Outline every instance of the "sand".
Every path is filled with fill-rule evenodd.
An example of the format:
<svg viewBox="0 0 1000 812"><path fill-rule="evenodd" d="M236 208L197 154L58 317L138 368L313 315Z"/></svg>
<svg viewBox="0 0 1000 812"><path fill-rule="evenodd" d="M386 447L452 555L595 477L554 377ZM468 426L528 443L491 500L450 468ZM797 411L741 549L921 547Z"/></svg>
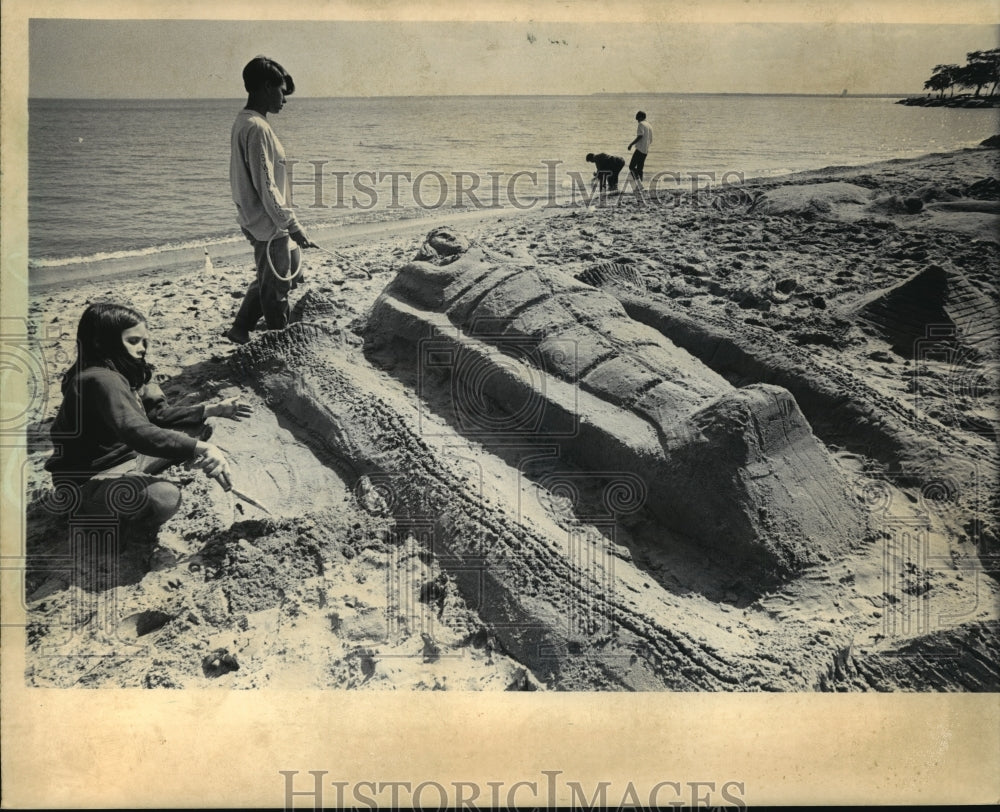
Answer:
<svg viewBox="0 0 1000 812"><path fill-rule="evenodd" d="M214 440L233 461L235 486L268 509L222 492L195 470L171 469L185 496L181 511L161 529L153 571L143 550L87 559L68 540L83 529L55 510L44 465L58 393L42 399L29 434L26 537L27 683L34 686L534 690L998 690L997 646L997 348L999 217L977 205L937 207L934 201L979 200L997 173L997 151L980 149L861 167L845 167L642 202L627 194L595 205L453 221L454 229L515 267L542 267L573 275L612 261L637 270L645 291L613 290L631 319L651 325L725 386L775 385L790 391L870 528L863 539L845 547L820 538L809 565L765 586L725 553L725 544L696 544L648 506L594 517L594 492L568 499L547 468L529 469L508 442L466 430L443 405L450 383L422 380L415 369L364 352L366 321L377 298L419 249L428 230L449 218L321 235L347 262L313 251L297 292L303 319L323 328L296 363L279 370L265 334L241 351L222 338L248 281L250 251L125 274L120 268L88 281L51 274L30 293L29 328L43 358L49 394L72 357L75 325L86 303L105 297L128 301L149 316L157 378L174 403L240 394L255 408L245 423L213 418ZM392 504L394 472L376 465L388 453L445 478L453 495L473 481L473 502L440 501L449 528L487 519L527 545L493 546L470 577L467 547L443 547ZM601 657L574 657L574 634L562 632L557 594L585 613L588 646L603 645ZM500 623L493 600L520 606L544 630L536 640ZM609 594L576 591L581 548L591 556ZM536 646L554 640L566 646L550 670ZM547 567L533 585L525 578L535 561ZM363 425L372 432L362 445L350 432Z"/></svg>

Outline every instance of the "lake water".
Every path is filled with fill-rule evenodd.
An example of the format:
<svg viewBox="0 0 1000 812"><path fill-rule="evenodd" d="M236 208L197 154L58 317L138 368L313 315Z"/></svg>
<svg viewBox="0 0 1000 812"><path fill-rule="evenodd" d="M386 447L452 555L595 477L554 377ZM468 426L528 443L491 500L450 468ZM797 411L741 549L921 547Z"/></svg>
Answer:
<svg viewBox="0 0 1000 812"><path fill-rule="evenodd" d="M853 165L973 146L998 131L998 111L905 107L887 98L713 95L601 95L567 97L495 96L317 99L291 97L281 114L268 116L293 164L294 200L301 222L310 226L448 212L454 205L517 209L563 200L588 186L594 167L583 160L587 152L608 152L628 158L627 146L635 134L634 111L644 109L655 135L646 166L646 182L659 174L659 185L689 184L694 176L702 185L836 165ZM228 187L229 128L244 100L30 100L29 105L29 258L35 267L240 240Z"/></svg>

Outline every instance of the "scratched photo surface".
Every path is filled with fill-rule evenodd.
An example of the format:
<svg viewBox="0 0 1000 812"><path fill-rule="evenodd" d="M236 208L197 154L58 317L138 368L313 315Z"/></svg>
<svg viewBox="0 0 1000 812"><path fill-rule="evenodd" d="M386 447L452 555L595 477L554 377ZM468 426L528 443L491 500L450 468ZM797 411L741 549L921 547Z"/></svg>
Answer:
<svg viewBox="0 0 1000 812"><path fill-rule="evenodd" d="M998 482L1000 53L995 5L970 3L943 21L940 2L795 16L779 4L708 4L700 12L669 4L529 10L498 7L473 16L451 6L303 8L276 21L233 11L100 13L5 11L4 142L3 371L5 697L44 697L35 717L4 721L39 747L46 725L66 724L87 739L111 706L144 730L169 729L149 776L223 744L199 737L200 717L262 743L254 781L217 780L198 797L211 803L536 805L572 802L736 804L805 797L782 779L773 753L824 764L814 733L837 723L857 737L857 785L821 799L911 798L916 783L892 784L872 754L905 739L920 764L930 746L995 719L999 685ZM184 788L95 782L67 740L54 748L67 780L33 798L144 805L185 800ZM772 752L734 760L680 754L670 775L657 766L685 724L709 740L766 735ZM932 762L965 793L995 787L996 763L969 743L940 747ZM468 714L482 711L499 732L537 726L572 760L469 739ZM429 723L451 730L443 752L476 751L466 768L445 767L422 750L389 770L381 759ZM622 732L607 764L567 733L576 717L597 737ZM359 753L343 764L337 708ZM632 740L649 742L650 757L630 773ZM137 732L115 736L115 751L130 759ZM256 56L268 57L263 80L243 73Z"/></svg>

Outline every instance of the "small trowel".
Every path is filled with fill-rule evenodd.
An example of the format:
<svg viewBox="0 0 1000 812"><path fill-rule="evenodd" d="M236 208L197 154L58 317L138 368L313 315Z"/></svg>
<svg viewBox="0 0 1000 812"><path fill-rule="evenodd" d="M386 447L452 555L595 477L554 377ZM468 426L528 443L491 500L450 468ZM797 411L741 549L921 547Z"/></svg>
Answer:
<svg viewBox="0 0 1000 812"><path fill-rule="evenodd" d="M261 502L239 490L232 486L229 491L233 496L261 510L268 515L274 515Z"/></svg>

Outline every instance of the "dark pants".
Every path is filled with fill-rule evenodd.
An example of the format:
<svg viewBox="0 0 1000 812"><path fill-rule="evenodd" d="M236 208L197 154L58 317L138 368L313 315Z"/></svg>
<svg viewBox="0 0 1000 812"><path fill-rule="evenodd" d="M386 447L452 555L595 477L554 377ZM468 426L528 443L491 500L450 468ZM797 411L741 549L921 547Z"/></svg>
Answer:
<svg viewBox="0 0 1000 812"><path fill-rule="evenodd" d="M263 315L268 329L282 329L287 326L289 313L288 294L300 281L300 275L290 281L279 280L278 275L285 278L298 270L301 262L300 250L288 236L275 237L270 243L270 263L268 259L268 241L257 240L245 230L244 232L254 249L256 276L247 289L243 302L234 320L234 326L250 332L254 329L259 318Z"/></svg>
<svg viewBox="0 0 1000 812"><path fill-rule="evenodd" d="M637 180L641 181L643 178L643 171L646 154L635 149L631 158L629 166L630 172Z"/></svg>
<svg viewBox="0 0 1000 812"><path fill-rule="evenodd" d="M132 472L119 476L90 480L81 487L82 502L77 512L78 516L102 516L155 527L164 523L174 514L180 505L181 493L178 487L171 482L145 473Z"/></svg>
<svg viewBox="0 0 1000 812"><path fill-rule="evenodd" d="M88 517L99 520L120 521L128 525L157 528L175 514L181 503L181 491L174 483L157 476L176 463L170 459L139 454L135 457L88 477L83 474L53 474L53 484L64 492L64 496L56 501L76 503L70 510L71 518ZM212 435L211 425L193 424L174 428L198 439L206 440Z"/></svg>
<svg viewBox="0 0 1000 812"><path fill-rule="evenodd" d="M624 165L623 165L614 170L599 170L597 176L599 183L599 188L602 190L607 189L613 191L618 190L619 176L620 172Z"/></svg>
<svg viewBox="0 0 1000 812"><path fill-rule="evenodd" d="M72 520L87 517L97 520L107 520L113 523L121 521L133 526L158 527L173 515L180 505L181 493L176 484L155 475L172 465L172 461L161 458L140 455L88 478L70 475L53 475L53 483L64 495L57 501L76 504L70 510Z"/></svg>
<svg viewBox="0 0 1000 812"><path fill-rule="evenodd" d="M171 461L141 456L76 484L70 479L56 482L57 489L78 490L75 495L79 500L68 512L68 545L73 559L72 582L82 590L80 611L113 628L118 619L114 598L97 599L97 594L114 595L109 591L122 584L136 583L151 566L149 557L157 543L161 526L177 512L181 502L181 491L174 483L153 475L158 470L170 465Z"/></svg>

